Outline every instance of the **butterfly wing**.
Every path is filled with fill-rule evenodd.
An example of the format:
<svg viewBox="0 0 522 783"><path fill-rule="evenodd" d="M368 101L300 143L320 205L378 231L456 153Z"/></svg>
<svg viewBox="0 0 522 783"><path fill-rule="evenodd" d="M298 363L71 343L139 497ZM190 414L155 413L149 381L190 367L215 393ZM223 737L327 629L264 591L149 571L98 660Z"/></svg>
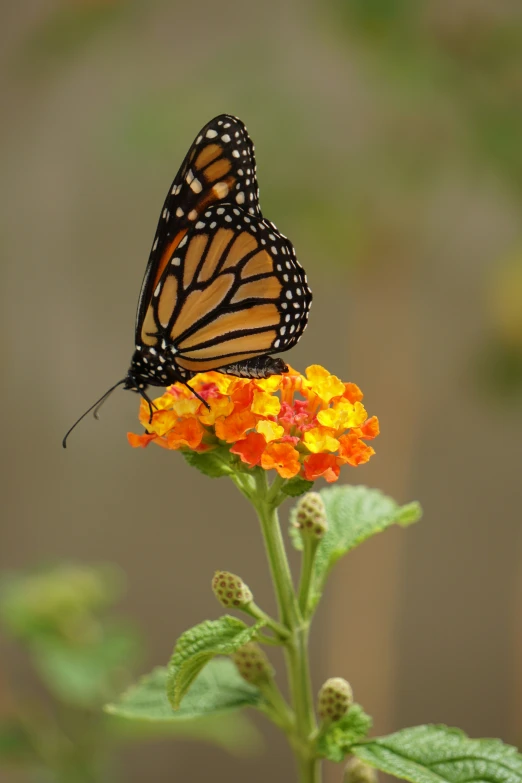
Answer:
<svg viewBox="0 0 522 783"><path fill-rule="evenodd" d="M145 344L154 345L160 335L173 354L182 375L236 365L254 357L288 349L298 341L306 325L312 297L304 271L296 258L293 246L272 223L229 204L208 208L196 223L181 239L154 292L144 320L140 338Z"/></svg>
<svg viewBox="0 0 522 783"><path fill-rule="evenodd" d="M206 208L217 202L224 201L235 203L250 215L261 215L253 144L243 123L238 118L224 114L213 119L202 128L190 148L169 191L163 206L142 285L137 311L136 326L136 343L138 344L153 292L156 288L178 245Z"/></svg>

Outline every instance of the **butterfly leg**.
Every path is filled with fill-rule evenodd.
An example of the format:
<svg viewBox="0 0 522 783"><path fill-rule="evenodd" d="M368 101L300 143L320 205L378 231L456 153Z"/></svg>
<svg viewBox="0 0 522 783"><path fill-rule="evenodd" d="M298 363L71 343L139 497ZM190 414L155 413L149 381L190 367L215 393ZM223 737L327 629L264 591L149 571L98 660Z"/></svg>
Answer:
<svg viewBox="0 0 522 783"><path fill-rule="evenodd" d="M183 380L179 381L184 384L196 397L198 399L204 404L209 411L211 410L209 403L204 399L192 388L188 382L188 381Z"/></svg>
<svg viewBox="0 0 522 783"><path fill-rule="evenodd" d="M228 374L248 378L267 378L273 375L278 375L287 373L289 368L283 360L279 358L275 358L268 355L264 355L256 357L240 362L228 365L217 370L224 374Z"/></svg>
<svg viewBox="0 0 522 783"><path fill-rule="evenodd" d="M153 415L153 409L154 407L157 411L157 407L154 403L149 397L143 389L139 389L138 391L140 395L143 399L145 399L149 406L149 425L152 421Z"/></svg>

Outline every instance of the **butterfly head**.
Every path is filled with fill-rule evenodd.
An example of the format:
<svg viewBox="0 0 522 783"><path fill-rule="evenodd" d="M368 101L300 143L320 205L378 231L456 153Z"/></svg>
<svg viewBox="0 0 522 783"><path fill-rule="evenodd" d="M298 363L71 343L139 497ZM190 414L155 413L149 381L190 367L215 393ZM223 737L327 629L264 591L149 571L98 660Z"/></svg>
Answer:
<svg viewBox="0 0 522 783"><path fill-rule="evenodd" d="M124 388L141 394L149 385L156 386L168 386L176 382L185 380L184 374L177 365L175 361L173 351L167 347L163 349L143 345L137 346L133 355Z"/></svg>

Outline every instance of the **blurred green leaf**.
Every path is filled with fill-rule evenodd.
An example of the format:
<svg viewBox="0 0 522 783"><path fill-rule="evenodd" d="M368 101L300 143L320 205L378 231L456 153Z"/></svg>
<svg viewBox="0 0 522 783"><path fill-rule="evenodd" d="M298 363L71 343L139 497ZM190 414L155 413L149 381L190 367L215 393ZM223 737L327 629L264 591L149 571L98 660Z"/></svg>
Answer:
<svg viewBox="0 0 522 783"><path fill-rule="evenodd" d="M0 584L0 618L8 630L16 637L31 640L38 639L43 636L59 637L74 643L89 639L92 634L96 633L97 615L116 601L122 593L123 581L121 572L113 566L89 566L64 564L59 566L41 569L33 572L3 575Z"/></svg>
<svg viewBox="0 0 522 783"><path fill-rule="evenodd" d="M80 707L97 707L113 695L128 679L129 669L137 660L141 645L138 637L134 630L114 625L105 629L99 639L78 647L49 640L36 643L31 651L35 667L46 685L55 697L66 703Z"/></svg>
<svg viewBox="0 0 522 783"><path fill-rule="evenodd" d="M522 757L515 748L504 744L498 739L469 739L462 731L439 725L426 725L404 729L388 736L373 739L363 744L355 746L352 751L358 758L376 768L395 777L417 783L460 783L464 780L485 781L489 783L520 783L522 779Z"/></svg>
<svg viewBox="0 0 522 783"><path fill-rule="evenodd" d="M0 762L7 763L34 761L36 756L33 744L26 728L14 718L0 721Z"/></svg>
<svg viewBox="0 0 522 783"><path fill-rule="evenodd" d="M177 641L168 669L167 694L173 708L178 709L184 697L194 680L205 666L217 655L230 655L248 642L252 641L263 626L263 622L259 622L252 626L248 626L238 619L227 615L213 621L206 621L186 631Z"/></svg>

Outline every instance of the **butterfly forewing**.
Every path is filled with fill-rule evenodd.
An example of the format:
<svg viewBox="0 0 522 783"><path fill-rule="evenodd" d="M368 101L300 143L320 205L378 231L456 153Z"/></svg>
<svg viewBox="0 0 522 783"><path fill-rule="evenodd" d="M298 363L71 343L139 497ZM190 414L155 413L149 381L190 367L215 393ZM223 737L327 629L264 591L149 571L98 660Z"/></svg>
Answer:
<svg viewBox="0 0 522 783"><path fill-rule="evenodd" d="M293 246L270 222L230 204L208 208L179 242L154 291L151 303L143 322L142 339L145 344L154 345L159 338L167 342L178 366L183 370L194 372L220 368L275 351L284 351L297 342L307 322L311 296L304 271L297 260Z"/></svg>
<svg viewBox="0 0 522 783"><path fill-rule="evenodd" d="M254 148L245 126L238 118L224 114L210 121L197 135L186 156L164 202L141 290L136 321L136 343L141 342L151 297L182 239L206 209L213 204L225 201L237 205L251 215L260 215Z"/></svg>

